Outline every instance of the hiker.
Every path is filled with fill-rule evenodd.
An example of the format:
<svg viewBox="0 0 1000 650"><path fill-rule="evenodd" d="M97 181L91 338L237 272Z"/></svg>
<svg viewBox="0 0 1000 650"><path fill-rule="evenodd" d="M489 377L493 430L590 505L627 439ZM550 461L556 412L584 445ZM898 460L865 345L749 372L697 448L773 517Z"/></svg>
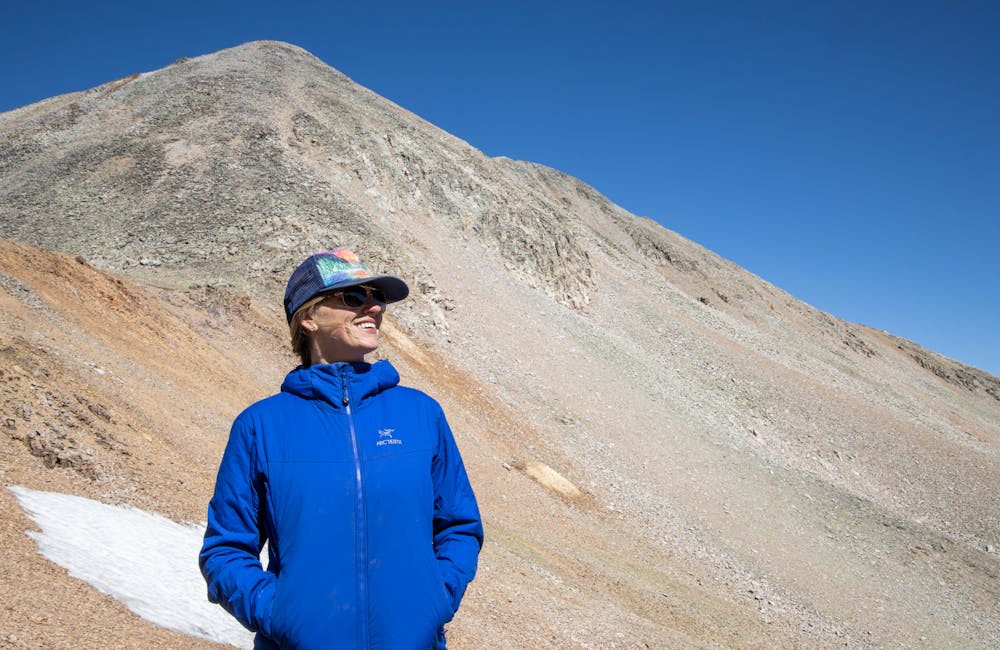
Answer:
<svg viewBox="0 0 1000 650"><path fill-rule="evenodd" d="M453 617L476 570L483 534L479 510L458 449L440 405L421 391L400 386L398 373L388 361L365 363L365 355L376 350L386 305L407 298L409 287L398 277L371 274L351 250L341 249L313 254L296 268L287 282L284 304L293 346L302 364L287 375L279 393L251 405L235 419L219 470L200 559L210 601L218 603L256 634L254 649L293 648L446 648L444 625ZM269 545L266 571L258 556L265 542Z"/></svg>

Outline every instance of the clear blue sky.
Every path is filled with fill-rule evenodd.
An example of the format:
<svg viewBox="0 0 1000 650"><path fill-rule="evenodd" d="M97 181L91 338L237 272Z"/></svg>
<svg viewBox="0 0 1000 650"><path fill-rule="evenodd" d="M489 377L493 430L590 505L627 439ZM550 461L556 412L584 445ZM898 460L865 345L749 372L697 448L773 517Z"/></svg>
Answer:
<svg viewBox="0 0 1000 650"><path fill-rule="evenodd" d="M655 219L826 312L897 334L969 364L1000 374L1000 290L1000 1L925 2L921 0L608 2L341 2L178 1L168 2L18 2L6 7L0 30L0 111L210 52L260 38L297 44L357 81L488 153L543 163L579 177L628 210Z"/></svg>

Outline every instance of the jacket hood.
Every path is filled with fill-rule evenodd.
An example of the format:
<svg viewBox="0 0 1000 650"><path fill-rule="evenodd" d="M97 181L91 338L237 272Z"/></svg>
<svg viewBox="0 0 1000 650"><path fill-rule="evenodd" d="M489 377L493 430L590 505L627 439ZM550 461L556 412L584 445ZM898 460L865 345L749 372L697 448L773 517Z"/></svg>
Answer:
<svg viewBox="0 0 1000 650"><path fill-rule="evenodd" d="M383 360L372 364L361 362L341 362L330 364L318 364L307 367L299 366L288 374L282 384L281 391L293 394L304 399L323 400L338 409L345 407L345 392L352 406L359 405L380 392L398 385L400 378L398 373L388 361Z"/></svg>

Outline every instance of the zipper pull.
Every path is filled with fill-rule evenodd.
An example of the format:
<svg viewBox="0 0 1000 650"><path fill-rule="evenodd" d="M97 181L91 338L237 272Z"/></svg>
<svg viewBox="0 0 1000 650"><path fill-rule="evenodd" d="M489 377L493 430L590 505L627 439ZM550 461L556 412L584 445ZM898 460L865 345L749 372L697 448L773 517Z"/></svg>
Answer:
<svg viewBox="0 0 1000 650"><path fill-rule="evenodd" d="M342 374L342 386L343 392L342 405L345 407L349 406L349 397L347 385L347 381L346 374Z"/></svg>

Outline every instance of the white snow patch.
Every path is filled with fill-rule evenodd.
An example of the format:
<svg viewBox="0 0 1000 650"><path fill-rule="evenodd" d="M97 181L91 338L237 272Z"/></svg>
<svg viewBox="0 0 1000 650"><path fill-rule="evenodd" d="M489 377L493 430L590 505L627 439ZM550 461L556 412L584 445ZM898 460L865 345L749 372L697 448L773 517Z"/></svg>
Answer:
<svg viewBox="0 0 1000 650"><path fill-rule="evenodd" d="M166 628L197 637L244 648L252 648L254 636L220 607L207 601L205 584L198 567L198 557L204 532L204 526L181 525L161 516L130 507L112 506L77 496L41 491L15 486L10 489L42 532L26 532L37 544L41 554L99 590L119 600L144 619Z"/></svg>

